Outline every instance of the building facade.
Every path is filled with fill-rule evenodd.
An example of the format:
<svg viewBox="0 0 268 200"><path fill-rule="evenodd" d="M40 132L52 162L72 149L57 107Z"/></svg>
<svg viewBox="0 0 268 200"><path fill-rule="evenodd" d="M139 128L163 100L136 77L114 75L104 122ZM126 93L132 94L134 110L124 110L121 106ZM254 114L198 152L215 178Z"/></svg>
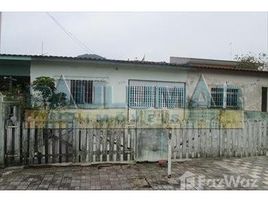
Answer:
<svg viewBox="0 0 268 200"><path fill-rule="evenodd" d="M25 65L25 58L30 65L21 73L25 77L29 77L31 84L37 77L44 76L55 78L58 91L66 93L71 105L77 108L108 108L159 109L192 108L221 108L233 110L258 111L267 112L267 108L268 100L267 96L268 80L268 72L235 68L236 63L231 61L225 61L185 58L179 58L171 57L170 63L97 59L92 59L73 57L39 56L28 56L0 55L1 63L4 59L6 64L1 64L0 76L7 76L7 70L11 76L13 71L19 72ZM12 64L12 60L16 59L16 70ZM25 74L28 69L30 74Z"/></svg>

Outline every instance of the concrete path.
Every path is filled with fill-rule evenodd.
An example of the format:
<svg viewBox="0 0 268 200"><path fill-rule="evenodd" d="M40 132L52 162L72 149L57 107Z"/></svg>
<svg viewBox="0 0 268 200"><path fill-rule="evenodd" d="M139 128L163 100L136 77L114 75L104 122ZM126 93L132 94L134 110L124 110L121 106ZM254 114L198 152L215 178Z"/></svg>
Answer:
<svg viewBox="0 0 268 200"><path fill-rule="evenodd" d="M82 167L80 166L58 167L41 167L16 170L9 174L7 169L0 177L0 189L3 190L220 190L224 189L243 190L259 190L268 189L268 157L262 156L257 157L220 159L196 159L179 163L172 163L172 178L167 178L167 167L161 167L155 163L147 163L128 165L99 165Z"/></svg>

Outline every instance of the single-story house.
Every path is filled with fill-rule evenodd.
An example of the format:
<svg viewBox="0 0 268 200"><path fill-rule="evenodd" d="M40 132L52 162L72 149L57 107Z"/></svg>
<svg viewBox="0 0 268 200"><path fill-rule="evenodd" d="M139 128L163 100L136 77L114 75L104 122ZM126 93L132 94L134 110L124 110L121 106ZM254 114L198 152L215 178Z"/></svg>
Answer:
<svg viewBox="0 0 268 200"><path fill-rule="evenodd" d="M154 109L183 108L193 107L194 108L222 108L239 110L268 112L268 71L261 71L250 69L236 68L237 63L233 61L172 57L169 63L165 62L159 62L115 60L100 58L68 57L35 55L18 55L0 54L0 90L18 82L24 84L33 82L37 77L44 76L55 78L58 91L66 93L69 100L76 108L131 108L135 109L146 108Z"/></svg>

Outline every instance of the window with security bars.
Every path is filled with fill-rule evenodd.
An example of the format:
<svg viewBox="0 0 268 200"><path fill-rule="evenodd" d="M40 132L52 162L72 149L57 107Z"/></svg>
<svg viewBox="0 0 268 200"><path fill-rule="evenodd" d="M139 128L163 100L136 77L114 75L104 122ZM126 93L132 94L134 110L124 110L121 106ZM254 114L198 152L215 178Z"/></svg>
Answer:
<svg viewBox="0 0 268 200"><path fill-rule="evenodd" d="M185 93L184 84L180 83L162 82L143 81L137 82L139 81L132 81L134 82L130 82L130 86L128 88L128 101L129 107L136 108L175 108L184 107L185 100Z"/></svg>
<svg viewBox="0 0 268 200"><path fill-rule="evenodd" d="M227 88L227 95L226 106L229 107L236 107L234 108L238 107L238 96L239 90L235 88Z"/></svg>
<svg viewBox="0 0 268 200"><path fill-rule="evenodd" d="M229 108L238 108L239 106L239 89L237 88L227 87L226 92L226 107ZM222 108L224 104L224 91L223 87L217 87L215 88L211 88L211 95L212 99L211 103L211 107L220 108Z"/></svg>
<svg viewBox="0 0 268 200"><path fill-rule="evenodd" d="M93 98L93 81L91 80L70 80L70 87L72 96L76 104L92 104Z"/></svg>
<svg viewBox="0 0 268 200"><path fill-rule="evenodd" d="M184 88L172 87L159 87L157 88L158 92L158 107L163 108L174 108L183 107L184 105Z"/></svg>
<svg viewBox="0 0 268 200"><path fill-rule="evenodd" d="M155 92L154 87L150 86L130 86L129 89L129 106L132 107L153 107L154 105L154 94Z"/></svg>
<svg viewBox="0 0 268 200"><path fill-rule="evenodd" d="M211 94L212 100L213 98L212 105L210 106L215 107L223 107L223 92L224 92L223 88L211 88Z"/></svg>

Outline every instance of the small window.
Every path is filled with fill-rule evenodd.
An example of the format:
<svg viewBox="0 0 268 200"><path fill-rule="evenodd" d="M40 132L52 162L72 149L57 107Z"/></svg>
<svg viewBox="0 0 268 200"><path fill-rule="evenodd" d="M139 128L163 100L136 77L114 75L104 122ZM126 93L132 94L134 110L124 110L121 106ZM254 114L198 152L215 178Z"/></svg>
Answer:
<svg viewBox="0 0 268 200"><path fill-rule="evenodd" d="M211 107L219 108L223 108L224 107L224 103L226 100L226 104L225 104L227 108L239 108L239 89L234 87L227 86L227 88L225 92L223 87L219 87L211 88L211 95L212 99L211 103ZM224 97L225 95L226 99L225 101ZM227 94L224 94L225 93Z"/></svg>
<svg viewBox="0 0 268 200"><path fill-rule="evenodd" d="M212 103L212 105L210 106L215 107L223 107L223 88L211 88L211 94L213 101L211 101Z"/></svg>
<svg viewBox="0 0 268 200"><path fill-rule="evenodd" d="M72 80L70 81L71 85L71 93L74 100L76 104L92 104L93 98L93 81L89 80Z"/></svg>
<svg viewBox="0 0 268 200"><path fill-rule="evenodd" d="M239 90L237 89L231 88L227 88L227 97L226 106L228 107L232 107L237 108L238 106L238 94Z"/></svg>

